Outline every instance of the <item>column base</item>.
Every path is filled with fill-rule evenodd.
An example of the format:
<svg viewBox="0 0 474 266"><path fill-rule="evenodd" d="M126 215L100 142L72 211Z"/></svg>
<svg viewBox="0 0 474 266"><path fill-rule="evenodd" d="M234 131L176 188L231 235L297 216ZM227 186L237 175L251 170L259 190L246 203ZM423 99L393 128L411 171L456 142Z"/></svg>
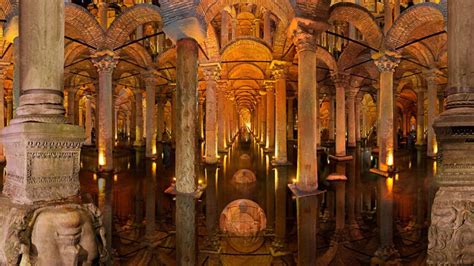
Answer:
<svg viewBox="0 0 474 266"><path fill-rule="evenodd" d="M196 199L200 199L206 188L206 186L203 186L199 185L197 189L192 193L186 193L178 192L175 184L173 184L165 190L164 193L176 196L177 195L193 196Z"/></svg>
<svg viewBox="0 0 474 266"><path fill-rule="evenodd" d="M216 158L209 158L208 160L208 158L204 156L203 159L204 164L209 165L217 165L219 164L219 160L216 156Z"/></svg>
<svg viewBox="0 0 474 266"><path fill-rule="evenodd" d="M5 168L4 186L3 193L14 202L25 204L30 204L42 201L54 201L72 197L79 195L80 186L79 182L80 156L81 147L85 136L82 127L65 124L25 123L11 125L3 129L1 134L4 143L6 159L9 161Z"/></svg>
<svg viewBox="0 0 474 266"><path fill-rule="evenodd" d="M331 160L339 162L348 161L352 160L353 158L353 156L349 155L342 156L332 155L328 155L328 158Z"/></svg>

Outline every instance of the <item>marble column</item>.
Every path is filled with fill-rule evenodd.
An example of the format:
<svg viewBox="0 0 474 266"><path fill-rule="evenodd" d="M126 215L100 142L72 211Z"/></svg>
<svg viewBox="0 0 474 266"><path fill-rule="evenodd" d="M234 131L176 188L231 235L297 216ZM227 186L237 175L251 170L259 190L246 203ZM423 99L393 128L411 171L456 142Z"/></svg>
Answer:
<svg viewBox="0 0 474 266"><path fill-rule="evenodd" d="M146 118L145 116L146 122L146 143L145 152L147 158L152 158L156 156L156 121L154 116L155 112L156 88L157 80L155 71L150 70L145 74L146 98Z"/></svg>
<svg viewBox="0 0 474 266"><path fill-rule="evenodd" d="M380 73L380 95L379 93L380 109L378 115L379 127L377 133L380 137L379 156L379 165L378 169L385 172L389 170L394 164L394 141L393 132L394 124L393 77L394 72L400 61L400 56L393 52L386 51L373 55L374 61Z"/></svg>
<svg viewBox="0 0 474 266"><path fill-rule="evenodd" d="M108 5L106 1L107 0L99 0L97 6L98 4L98 11L99 23L104 30L107 30L108 11Z"/></svg>
<svg viewBox="0 0 474 266"><path fill-rule="evenodd" d="M362 97L359 95L357 95L355 99L355 138L356 142L360 142L361 140L361 107Z"/></svg>
<svg viewBox="0 0 474 266"><path fill-rule="evenodd" d="M272 46L271 40L272 42L271 35L271 18L270 20L271 13L269 10L265 10L263 15L264 31L263 41Z"/></svg>
<svg viewBox="0 0 474 266"><path fill-rule="evenodd" d="M262 95L260 105L261 109L260 110L260 142L261 144L265 144L266 139L266 135L267 131L266 132L267 122L267 104L266 95Z"/></svg>
<svg viewBox="0 0 474 266"><path fill-rule="evenodd" d="M474 34L474 18L471 13L474 8L474 1L447 1L449 19L447 23L448 39L448 74L449 78L446 93L446 110L434 121L434 127L439 148L440 161L435 181L439 187L434 199L431 214L431 224L429 229L428 238L427 264L454 265L474 265L473 247L474 239L473 213L474 199L474 152L474 90L474 55L472 51L472 38Z"/></svg>
<svg viewBox="0 0 474 266"><path fill-rule="evenodd" d="M134 90L135 100L135 110L136 119L135 117L136 123L135 132L135 141L134 146L143 146L143 98L142 93L140 90L136 90L135 92Z"/></svg>
<svg viewBox="0 0 474 266"><path fill-rule="evenodd" d="M8 126L13 118L13 97L11 95L7 95L6 97L5 95L6 107L6 125Z"/></svg>
<svg viewBox="0 0 474 266"><path fill-rule="evenodd" d="M90 96L86 96L85 101L85 130L86 136L85 145L92 145L92 126L93 128L92 121L92 101L90 98Z"/></svg>
<svg viewBox="0 0 474 266"><path fill-rule="evenodd" d="M389 31L393 24L393 10L394 6L393 5L392 0L384 0L384 32L385 34Z"/></svg>
<svg viewBox="0 0 474 266"><path fill-rule="evenodd" d="M178 112L176 105L177 107L176 96L176 88L174 88L172 89L171 98L171 138L173 147L175 147L176 139L176 132L177 110Z"/></svg>
<svg viewBox="0 0 474 266"><path fill-rule="evenodd" d="M203 96L199 96L199 136L200 140L205 140L205 120L204 122L205 117L204 113L205 111L204 102L205 104L206 98Z"/></svg>
<svg viewBox="0 0 474 266"><path fill-rule="evenodd" d="M417 113L416 122L417 126L416 131L416 145L423 145L424 143L424 92L422 88L418 88L416 91L417 95Z"/></svg>
<svg viewBox="0 0 474 266"><path fill-rule="evenodd" d="M176 158L179 158L176 164L176 188L177 192L176 203L176 249L177 265L196 265L197 252L196 211L195 193L196 189L197 164L196 160L198 152L197 145L197 109L198 95L197 90L198 82L197 78L198 70L198 54L199 46L196 40L189 38L185 38L177 41L177 69L176 110L177 114L176 129Z"/></svg>
<svg viewBox="0 0 474 266"><path fill-rule="evenodd" d="M352 88L351 88L347 91L346 95L347 100L348 122L348 147L356 147L356 126L355 105L355 99L357 92Z"/></svg>
<svg viewBox="0 0 474 266"><path fill-rule="evenodd" d="M266 122L267 120L266 132L265 151L269 152L273 152L275 145L275 95L274 82L272 81L267 81L265 84L267 94L266 95L266 103L267 101L266 108Z"/></svg>
<svg viewBox="0 0 474 266"><path fill-rule="evenodd" d="M75 123L76 125L76 96L78 89L76 88L70 88L67 90L68 110L67 115L70 123L74 125Z"/></svg>
<svg viewBox="0 0 474 266"><path fill-rule="evenodd" d="M99 119L98 136L98 162L99 168L105 171L113 171L113 149L114 145L113 130L114 132L113 123L113 98L112 75L117 64L118 58L111 50L104 50L100 51L93 55L93 64L97 67L99 75L99 89L97 107Z"/></svg>
<svg viewBox="0 0 474 266"><path fill-rule="evenodd" d="M336 126L335 157L342 157L346 156L346 118L345 93L345 89L348 85L348 76L341 74L337 74L339 75L333 77L334 84L336 88Z"/></svg>
<svg viewBox="0 0 474 266"><path fill-rule="evenodd" d="M435 132L434 131L433 124L435 119L438 115L437 111L438 107L436 102L437 100L438 85L436 80L438 76L443 73L436 69L432 69L428 72L424 74L427 82L427 96L428 102L427 106L428 110L427 111L428 115L427 120L427 157L436 157L437 155L438 149Z"/></svg>
<svg viewBox="0 0 474 266"><path fill-rule="evenodd" d="M218 79L220 68L219 64L211 64L203 66L203 71L206 82L206 117L205 158L205 162L209 164L214 164L218 162L218 139L217 137L219 128L217 127L218 117L218 112L223 111L217 109L218 104L217 101L217 84L216 80Z"/></svg>
<svg viewBox="0 0 474 266"><path fill-rule="evenodd" d="M329 95L329 124L328 129L329 139L330 141L334 141L335 139L335 131L336 125L335 120L336 112L335 107L336 103L335 101L335 97L334 93L331 92Z"/></svg>
<svg viewBox="0 0 474 266"><path fill-rule="evenodd" d="M288 124L287 131L288 137L287 135L288 140L294 140L294 125L295 121L294 110L294 101L295 97L289 97L288 100Z"/></svg>
<svg viewBox="0 0 474 266"><path fill-rule="evenodd" d="M5 126L5 92L4 83L5 81L8 63L2 63L4 62L0 63L0 132ZM6 162L5 161L5 159L3 147L3 142L0 142L0 163Z"/></svg>
<svg viewBox="0 0 474 266"><path fill-rule="evenodd" d="M276 112L275 119L276 126L275 135L275 164L287 164L287 129L286 90L286 76L288 71L286 62L274 61L272 64L272 74L275 80L275 95L276 99L275 108Z"/></svg>
<svg viewBox="0 0 474 266"><path fill-rule="evenodd" d="M225 95L227 87L227 82L221 82L217 88L217 123L218 121L217 130L217 138L218 152L226 152L226 129L225 124L226 126L225 101Z"/></svg>
<svg viewBox="0 0 474 266"><path fill-rule="evenodd" d="M13 118L14 114L19 105L20 91L21 76L20 65L21 64L20 59L21 61L20 54L20 37L16 37L13 42L13 50L14 48L13 57L14 66L13 73L13 88L12 95L13 99L12 112L11 118Z"/></svg>
<svg viewBox="0 0 474 266"><path fill-rule="evenodd" d="M220 46L221 48L225 46L228 43L229 39L229 24L230 16L227 10L222 10L221 13L221 33Z"/></svg>

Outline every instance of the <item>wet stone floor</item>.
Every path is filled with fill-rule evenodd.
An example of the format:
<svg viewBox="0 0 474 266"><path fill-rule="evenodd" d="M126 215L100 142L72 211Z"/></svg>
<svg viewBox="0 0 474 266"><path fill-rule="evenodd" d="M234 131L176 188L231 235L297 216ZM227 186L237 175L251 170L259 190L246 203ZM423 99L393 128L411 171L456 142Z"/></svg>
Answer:
<svg viewBox="0 0 474 266"><path fill-rule="evenodd" d="M436 162L428 159L421 151L401 149L397 152L395 160L398 172L392 179L382 178L369 172L370 167L376 163L376 154L372 155L368 148L358 147L349 151L354 159L338 166L326 156L332 152L329 147L318 153L319 189L327 191L319 196L319 217L313 219L318 228L316 253L322 265L369 265L379 246L381 229L388 219L381 219L380 206L389 194L394 202L391 222L393 226L393 242L400 255L399 262L404 265L423 265L426 256L428 219L434 191L432 178L436 171ZM297 239L296 203L288 187L296 178L296 142L288 141L290 166L272 168L270 155L252 140L239 136L227 153L220 153L221 163L217 166L200 165L199 186L204 191L197 203L198 244L199 250L198 259L199 265L294 265L298 254ZM112 235L112 252L114 256L114 265L175 265L175 212L174 197L170 189L174 181L174 161L166 168L160 158L154 161L145 159L144 152L122 146L114 155L115 173L107 175L97 173L95 168L96 156L94 150L85 148L82 153L80 180L83 196L95 202L103 212L104 224ZM347 177L342 186L335 182L326 180L329 174L336 172L341 173L341 168ZM346 226L336 231L337 218ZM345 197L336 199L336 192Z"/></svg>

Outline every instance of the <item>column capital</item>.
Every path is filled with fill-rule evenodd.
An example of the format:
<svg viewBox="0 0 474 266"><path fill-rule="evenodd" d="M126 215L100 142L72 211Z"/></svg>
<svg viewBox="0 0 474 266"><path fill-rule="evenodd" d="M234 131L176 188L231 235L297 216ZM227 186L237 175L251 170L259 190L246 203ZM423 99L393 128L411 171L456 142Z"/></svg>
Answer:
<svg viewBox="0 0 474 266"><path fill-rule="evenodd" d="M228 84L227 80L219 80L217 83L217 88L218 92L225 92L228 86Z"/></svg>
<svg viewBox="0 0 474 266"><path fill-rule="evenodd" d="M119 56L114 53L113 51L109 50L99 50L91 56L92 60L92 62L96 68L97 68L99 73L102 72L112 72L115 68L118 63Z"/></svg>
<svg viewBox="0 0 474 266"><path fill-rule="evenodd" d="M272 75L275 80L280 79L286 79L288 72L290 63L285 61L274 60L271 62L270 69L272 71Z"/></svg>
<svg viewBox="0 0 474 266"><path fill-rule="evenodd" d="M265 90L267 93L271 93L274 92L275 81L273 80L267 80L263 82L265 83L264 84Z"/></svg>
<svg viewBox="0 0 474 266"><path fill-rule="evenodd" d="M427 82L430 83L436 83L438 77L444 74L443 73L443 72L436 68L430 68L430 69L423 71L423 75Z"/></svg>
<svg viewBox="0 0 474 266"><path fill-rule="evenodd" d="M347 90L346 91L346 97L351 100L355 100L356 97L358 93L358 89L351 88Z"/></svg>
<svg viewBox="0 0 474 266"><path fill-rule="evenodd" d="M5 79L8 68L10 65L10 63L9 62L1 61L0 62L0 79Z"/></svg>
<svg viewBox="0 0 474 266"><path fill-rule="evenodd" d="M311 51L315 52L317 47L316 40L316 39L313 33L304 29L300 27L298 27L293 33L293 41L296 48L297 52L306 51Z"/></svg>
<svg viewBox="0 0 474 266"><path fill-rule="evenodd" d="M400 62L401 60L401 56L399 53L392 51L387 50L372 54L372 60L373 58L375 64L380 72L395 72L396 68Z"/></svg>
<svg viewBox="0 0 474 266"><path fill-rule="evenodd" d="M336 73L330 76L333 82L336 87L343 87L345 88L349 86L350 81L350 77L348 74L342 73Z"/></svg>
<svg viewBox="0 0 474 266"><path fill-rule="evenodd" d="M201 69L202 67L203 74L205 81L215 81L219 79L220 77L220 75L221 67L219 63L207 63L203 64L200 64Z"/></svg>
<svg viewBox="0 0 474 266"><path fill-rule="evenodd" d="M153 69L148 69L147 71L143 72L142 76L145 82L145 85L154 87L158 84L157 80L159 76L159 74L157 70Z"/></svg>

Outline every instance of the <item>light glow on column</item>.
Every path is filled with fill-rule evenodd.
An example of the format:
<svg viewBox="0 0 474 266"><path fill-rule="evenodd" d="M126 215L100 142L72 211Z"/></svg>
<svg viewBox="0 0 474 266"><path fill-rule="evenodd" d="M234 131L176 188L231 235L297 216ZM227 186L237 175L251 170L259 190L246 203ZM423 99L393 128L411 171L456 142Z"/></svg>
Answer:
<svg viewBox="0 0 474 266"><path fill-rule="evenodd" d="M105 151L101 150L99 150L99 154L98 158L99 156L98 160L99 166L105 166L106 164Z"/></svg>

